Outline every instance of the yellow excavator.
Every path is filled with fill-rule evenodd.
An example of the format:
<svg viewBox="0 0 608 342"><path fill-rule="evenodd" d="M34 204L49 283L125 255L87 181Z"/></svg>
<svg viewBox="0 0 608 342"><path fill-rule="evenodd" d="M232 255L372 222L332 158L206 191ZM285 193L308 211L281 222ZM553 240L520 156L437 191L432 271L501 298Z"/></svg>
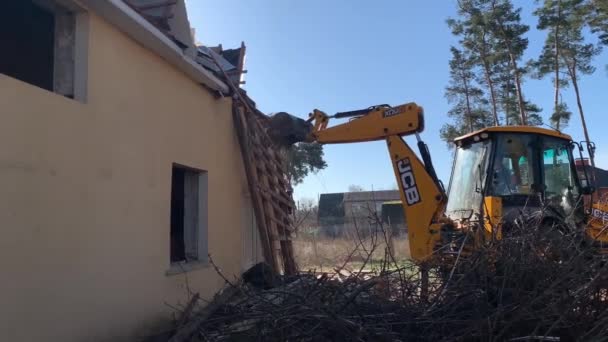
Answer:
<svg viewBox="0 0 608 342"><path fill-rule="evenodd" d="M496 126L469 133L454 140L455 153L450 180L446 190L436 174L427 145L421 139L420 134L424 129L424 109L415 103L407 103L399 106L380 105L360 110L339 113L330 116L316 108L305 121L283 112L272 117L270 133L287 144L301 141L325 144L335 144L385 140L399 189L407 226L411 257L418 262L432 262L435 256L456 253L460 245L454 241L463 241L466 235L471 246L500 238L513 222L524 212L532 214L542 212L541 224L565 223L576 229L585 230L592 243L603 245L608 242L608 233L604 231L608 220L608 206L597 203L588 206L582 198L592 196L595 190L590 184L586 167L579 173L575 164L576 152L583 158L584 145L591 144L575 142L570 136L555 130L532 126ZM419 157L402 137L415 134L419 152ZM330 119L350 119L345 123L329 126Z"/></svg>

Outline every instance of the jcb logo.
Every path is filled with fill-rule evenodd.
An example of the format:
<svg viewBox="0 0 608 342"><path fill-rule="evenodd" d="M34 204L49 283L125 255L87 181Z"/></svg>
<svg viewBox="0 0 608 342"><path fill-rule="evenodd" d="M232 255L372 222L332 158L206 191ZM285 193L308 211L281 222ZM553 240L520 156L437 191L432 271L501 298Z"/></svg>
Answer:
<svg viewBox="0 0 608 342"><path fill-rule="evenodd" d="M406 158L401 160L397 161L397 166L400 177L401 184L403 188L404 193L407 205L411 206L421 201L420 195L411 166L409 158Z"/></svg>
<svg viewBox="0 0 608 342"><path fill-rule="evenodd" d="M592 211L592 216L599 219L603 220L604 222L608 221L608 212L605 212L596 208L593 208Z"/></svg>
<svg viewBox="0 0 608 342"><path fill-rule="evenodd" d="M396 107L394 108L390 108L384 111L383 113L383 117L389 117L394 116L404 111L402 107Z"/></svg>

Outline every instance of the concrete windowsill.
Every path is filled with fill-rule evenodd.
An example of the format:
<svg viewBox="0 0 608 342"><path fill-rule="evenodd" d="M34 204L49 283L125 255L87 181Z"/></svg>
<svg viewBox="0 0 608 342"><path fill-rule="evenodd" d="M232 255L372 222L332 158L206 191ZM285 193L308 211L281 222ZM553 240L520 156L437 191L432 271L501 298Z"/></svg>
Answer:
<svg viewBox="0 0 608 342"><path fill-rule="evenodd" d="M199 269L203 269L209 267L210 265L208 261L192 261L188 262L172 263L169 268L166 272L166 275L169 276L185 273L195 270Z"/></svg>

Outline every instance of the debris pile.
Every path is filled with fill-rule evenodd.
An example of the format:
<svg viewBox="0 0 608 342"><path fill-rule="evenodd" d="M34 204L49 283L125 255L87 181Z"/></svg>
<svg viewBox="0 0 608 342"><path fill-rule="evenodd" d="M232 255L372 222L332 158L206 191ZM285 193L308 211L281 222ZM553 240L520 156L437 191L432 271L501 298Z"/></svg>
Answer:
<svg viewBox="0 0 608 342"><path fill-rule="evenodd" d="M275 286L270 282L245 282L228 285L224 291L217 295L214 302L200 311L197 316L204 315L206 319L198 320L194 315L190 326L184 326L186 341L348 341L354 340L391 341L408 336L416 336L422 333L409 323L415 324L421 305L412 301L408 306L390 299L389 290L391 275L380 277L370 274L360 273L355 275L342 272L333 274L308 272L300 275L280 279L280 284ZM415 288L404 290L415 292ZM412 281L405 284L416 284ZM410 298L417 297L413 293ZM194 329L194 335L189 334Z"/></svg>
<svg viewBox="0 0 608 342"><path fill-rule="evenodd" d="M580 234L555 227L528 224L521 227L510 227L501 240L489 246L457 256L443 267L430 269L428 286L423 287L418 267L387 261L386 266L374 271L348 272L341 268L332 273L317 273L310 271L291 276L273 275L270 267L256 266L237 281L226 280L226 287L209 303L183 316L169 341L413 341L496 340L500 341L581 340L601 340L608 335L608 271L602 256L592 246L586 245Z"/></svg>

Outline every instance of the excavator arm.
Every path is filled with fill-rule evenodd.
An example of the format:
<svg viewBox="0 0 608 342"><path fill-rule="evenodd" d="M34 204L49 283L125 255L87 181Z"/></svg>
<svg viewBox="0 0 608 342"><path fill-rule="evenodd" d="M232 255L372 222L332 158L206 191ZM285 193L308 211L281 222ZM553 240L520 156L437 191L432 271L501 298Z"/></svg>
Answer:
<svg viewBox="0 0 608 342"><path fill-rule="evenodd" d="M310 114L308 122L312 122L312 129L306 141L324 144L333 144L385 140L387 144L388 150L399 189L407 226L411 257L418 261L424 261L431 257L435 246L440 239L440 228L444 222L444 217L446 198L443 187L437 177L426 144L420 140L419 134L424 128L424 120L423 109L414 103L409 103L396 107L385 105L371 107L367 109L340 113L330 116L316 109ZM402 137L416 134L421 160L414 152ZM332 119L351 118L347 122L330 127L328 122Z"/></svg>

